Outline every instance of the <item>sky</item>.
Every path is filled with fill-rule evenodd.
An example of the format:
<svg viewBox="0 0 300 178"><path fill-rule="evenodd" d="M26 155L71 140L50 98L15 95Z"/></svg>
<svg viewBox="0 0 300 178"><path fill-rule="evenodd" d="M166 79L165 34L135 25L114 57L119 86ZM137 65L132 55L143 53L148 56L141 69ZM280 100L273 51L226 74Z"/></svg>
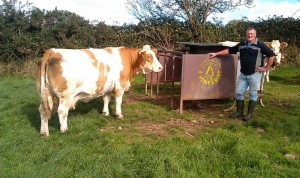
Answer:
<svg viewBox="0 0 300 178"><path fill-rule="evenodd" d="M95 20L100 21L104 21L108 25L122 25L125 23L131 23L136 24L138 21L132 16L128 12L125 6L126 0L18 0L24 3L27 1L31 3L36 7L47 10L52 10L56 8L59 10L66 10L75 13L84 18L91 21ZM217 14L216 17L222 17L225 24L231 20L235 19L240 20L245 16L251 21L255 20L259 17L265 19L274 15L279 15L277 16L300 18L300 0L254 0L254 8L247 8L242 6L232 12L226 12L222 14Z"/></svg>

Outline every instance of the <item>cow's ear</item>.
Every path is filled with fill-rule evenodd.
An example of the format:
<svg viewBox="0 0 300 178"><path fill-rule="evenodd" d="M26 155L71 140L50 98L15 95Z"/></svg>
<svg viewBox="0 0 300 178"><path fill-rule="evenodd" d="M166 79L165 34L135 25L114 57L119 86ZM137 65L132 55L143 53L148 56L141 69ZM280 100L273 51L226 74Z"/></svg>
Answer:
<svg viewBox="0 0 300 178"><path fill-rule="evenodd" d="M144 45L142 49L139 53L141 54L143 52L151 50L151 49L149 45Z"/></svg>
<svg viewBox="0 0 300 178"><path fill-rule="evenodd" d="M147 55L145 51L140 51L139 53L144 61L145 60L147 59Z"/></svg>
<svg viewBox="0 0 300 178"><path fill-rule="evenodd" d="M271 46L271 42L264 42L264 44L270 48Z"/></svg>
<svg viewBox="0 0 300 178"><path fill-rule="evenodd" d="M286 42L282 42L280 45L281 48L286 48L288 45L288 43Z"/></svg>
<svg viewBox="0 0 300 178"><path fill-rule="evenodd" d="M152 50L157 56L158 52L158 49L152 49Z"/></svg>

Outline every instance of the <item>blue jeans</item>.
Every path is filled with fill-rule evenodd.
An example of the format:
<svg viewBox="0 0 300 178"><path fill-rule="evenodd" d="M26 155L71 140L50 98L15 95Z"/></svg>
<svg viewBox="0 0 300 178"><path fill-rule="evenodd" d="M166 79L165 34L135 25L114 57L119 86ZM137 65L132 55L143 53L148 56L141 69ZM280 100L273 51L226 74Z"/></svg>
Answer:
<svg viewBox="0 0 300 178"><path fill-rule="evenodd" d="M257 101L258 97L257 91L259 90L262 73L260 72L255 72L254 74L250 75L245 75L242 73L239 75L237 84L236 93L236 99L239 100L244 100L244 95L246 91L248 88L249 87L248 93L249 95L249 100Z"/></svg>

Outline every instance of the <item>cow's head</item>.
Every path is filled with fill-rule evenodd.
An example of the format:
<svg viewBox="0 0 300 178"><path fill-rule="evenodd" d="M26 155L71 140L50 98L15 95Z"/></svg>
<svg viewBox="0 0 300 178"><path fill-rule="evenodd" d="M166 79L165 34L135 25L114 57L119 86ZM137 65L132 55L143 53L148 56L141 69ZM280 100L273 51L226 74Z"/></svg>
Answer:
<svg viewBox="0 0 300 178"><path fill-rule="evenodd" d="M163 68L159 61L158 60L156 56L157 52L157 50L151 50L150 46L148 45L144 45L142 49L139 53L140 53L144 61L141 65L140 67L144 74L148 72L160 72Z"/></svg>
<svg viewBox="0 0 300 178"><path fill-rule="evenodd" d="M275 60L273 64L273 65L277 65L277 66L281 63L281 59L284 58L281 51L285 48L286 48L288 44L285 42L280 43L279 40L272 40L272 42L265 42L265 43L268 47L272 49L272 51L275 53L276 57L275 55Z"/></svg>
<svg viewBox="0 0 300 178"><path fill-rule="evenodd" d="M280 44L279 40L273 40L271 43L271 48L274 53L277 54L280 52Z"/></svg>

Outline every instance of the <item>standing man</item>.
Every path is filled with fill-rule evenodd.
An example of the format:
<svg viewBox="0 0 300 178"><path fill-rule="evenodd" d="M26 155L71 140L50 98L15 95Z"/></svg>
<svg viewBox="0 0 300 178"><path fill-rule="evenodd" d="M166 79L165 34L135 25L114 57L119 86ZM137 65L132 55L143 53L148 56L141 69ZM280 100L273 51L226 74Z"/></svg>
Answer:
<svg viewBox="0 0 300 178"><path fill-rule="evenodd" d="M237 111L229 115L230 118L244 117L243 110L244 112L244 95L248 87L249 98L248 113L243 119L243 121L249 121L252 117L256 102L258 98L258 94L257 94L260 84L261 79L263 72L269 70L274 60L275 55L271 49L267 47L264 43L256 38L256 30L253 26L246 29L246 40L242 41L235 46L215 53L208 53L211 59L212 58L219 55L235 54L239 51L240 57L240 64L241 68L236 90L236 95ZM264 66L263 55L267 56L268 58L266 66Z"/></svg>

